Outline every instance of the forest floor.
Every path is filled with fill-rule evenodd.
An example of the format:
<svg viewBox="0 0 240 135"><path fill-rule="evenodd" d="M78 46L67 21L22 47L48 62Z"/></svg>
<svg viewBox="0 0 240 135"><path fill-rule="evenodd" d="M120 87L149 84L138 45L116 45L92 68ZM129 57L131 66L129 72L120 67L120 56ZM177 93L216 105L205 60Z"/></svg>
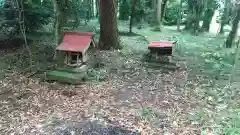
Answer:
<svg viewBox="0 0 240 135"><path fill-rule="evenodd" d="M224 37L205 34L194 36L186 32L179 32L167 27L163 28L162 32L153 32L150 28L146 27L141 30L134 28L135 36L131 36L121 35L121 42L124 46L122 50L108 51L97 51L98 61L103 66L99 69L94 69L106 72L104 81L89 82L79 85L70 85L44 82L36 76L34 77L28 77L32 74L23 75L24 71L20 73L16 66L22 64L26 61L27 57L22 49L2 55L1 66L4 70L5 75L2 79L0 85L0 133L14 135L22 134L27 135L76 135L80 134L87 135L94 134L121 135L136 135L140 134L145 135L149 134L158 135L206 135L215 132L219 135L227 130L229 132L239 133L239 104L240 84L235 82L239 82L238 73L234 72L235 76L233 77L231 86L228 85L233 62L236 49L225 49L221 46L224 42ZM145 66L142 59L147 50L147 44L146 40L176 40L178 43L178 47L174 53L174 59L180 67L178 70L168 70L167 66L157 68L150 68ZM35 66L38 70L51 64L52 43L50 39L44 38L40 40L32 43L36 47L32 52ZM120 31L126 31L124 24L120 26Z"/></svg>

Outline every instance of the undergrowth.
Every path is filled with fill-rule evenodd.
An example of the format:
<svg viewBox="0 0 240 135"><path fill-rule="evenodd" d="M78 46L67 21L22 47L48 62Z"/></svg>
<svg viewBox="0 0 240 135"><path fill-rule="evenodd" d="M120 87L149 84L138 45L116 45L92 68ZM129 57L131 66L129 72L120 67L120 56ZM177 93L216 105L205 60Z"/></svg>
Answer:
<svg viewBox="0 0 240 135"><path fill-rule="evenodd" d="M237 48L235 47L228 49L222 46L223 42L218 44L219 37L212 38L204 37L196 37L180 36L176 36L181 48L177 48L176 52L179 59L184 58L187 62L187 73L189 76L186 81L192 83L198 83L192 87L185 86L185 92L189 93L190 91L192 97L194 96L199 102L198 107L189 113L186 118L189 121L195 122L199 124L199 130L201 133L201 135L240 135L240 99L239 101L240 93L240 85L234 86L229 83L230 76L238 73L234 72L232 73L233 67L235 63L235 59L237 51ZM190 75L197 76L204 76L204 82L190 82L193 81ZM191 40L195 40L196 41L188 42ZM205 44L201 44L202 41Z"/></svg>
<svg viewBox="0 0 240 135"><path fill-rule="evenodd" d="M53 64L52 62L53 62L54 47L56 47L53 44L49 43L46 41L35 41L37 42L32 42L30 43L30 47L32 55L31 56L27 53L27 49L25 47L16 49L17 50L12 50L7 52L2 55L1 60L3 62L8 66L3 68L6 68L4 69L13 70L19 72L21 72L26 69L31 68L29 64L29 57L33 58L32 59L32 67L39 68L37 69L41 68L46 67Z"/></svg>

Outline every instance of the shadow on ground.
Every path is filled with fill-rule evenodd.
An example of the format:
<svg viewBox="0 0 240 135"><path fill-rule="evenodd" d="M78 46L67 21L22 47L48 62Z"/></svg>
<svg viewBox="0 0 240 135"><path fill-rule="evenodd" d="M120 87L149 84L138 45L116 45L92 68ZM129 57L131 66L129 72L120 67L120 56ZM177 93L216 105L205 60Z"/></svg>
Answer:
<svg viewBox="0 0 240 135"><path fill-rule="evenodd" d="M45 126L43 130L48 134L67 135L139 135L141 134L136 131L132 131L128 130L123 127L115 126L104 126L97 121L91 121L75 123L73 124L71 121L70 123L64 122L58 120L54 122L53 123L52 121L50 125Z"/></svg>

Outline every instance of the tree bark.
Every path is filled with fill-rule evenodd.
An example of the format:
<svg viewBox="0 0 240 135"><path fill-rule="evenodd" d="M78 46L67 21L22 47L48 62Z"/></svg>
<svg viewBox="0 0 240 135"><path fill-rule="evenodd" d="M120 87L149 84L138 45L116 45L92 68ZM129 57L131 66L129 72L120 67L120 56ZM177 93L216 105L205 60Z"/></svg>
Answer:
<svg viewBox="0 0 240 135"><path fill-rule="evenodd" d="M72 7L69 0L52 0L57 2L57 8L59 9L57 9L59 13L56 14L59 14L59 19L58 17L60 25L62 26L67 24L70 14L71 9Z"/></svg>
<svg viewBox="0 0 240 135"><path fill-rule="evenodd" d="M155 20L156 14L156 6L157 8L156 3L157 1L156 0L152 0L152 4L151 2L152 6L151 4L152 8L152 16L151 25L154 26L156 22L156 18Z"/></svg>
<svg viewBox="0 0 240 135"><path fill-rule="evenodd" d="M94 1L92 0L90 0L90 5L91 3L90 10L90 17L92 18L94 15Z"/></svg>
<svg viewBox="0 0 240 135"><path fill-rule="evenodd" d="M156 5L157 1L156 0L152 0L152 9L156 9ZM155 18L155 14L154 12L154 16Z"/></svg>
<svg viewBox="0 0 240 135"><path fill-rule="evenodd" d="M180 31L180 28L182 16L182 6L183 0L180 0L178 11L178 15L177 24L177 30Z"/></svg>
<svg viewBox="0 0 240 135"><path fill-rule="evenodd" d="M133 17L135 13L136 1L137 0L133 0L132 5L130 18L129 31L129 33L132 33Z"/></svg>
<svg viewBox="0 0 240 135"><path fill-rule="evenodd" d="M161 31L161 22L162 8L161 10L162 4L162 0L157 0L156 11L156 22L155 26L156 24L156 29L157 31Z"/></svg>
<svg viewBox="0 0 240 135"><path fill-rule="evenodd" d="M79 13L79 10L78 10L80 7L80 1L78 0L72 0L73 10L74 17L75 19L74 28L77 28L79 26L80 22L79 15L80 17Z"/></svg>
<svg viewBox="0 0 240 135"><path fill-rule="evenodd" d="M166 7L167 3L168 0L162 0L161 13L161 20L162 20L165 14L165 10L167 6Z"/></svg>
<svg viewBox="0 0 240 135"><path fill-rule="evenodd" d="M99 15L99 0L97 0L95 1L96 7L96 13L95 17L98 17Z"/></svg>
<svg viewBox="0 0 240 135"><path fill-rule="evenodd" d="M203 23L202 28L200 28L204 31L208 32L210 28L210 24L212 20L212 18L214 14L214 10L212 9L207 9L204 14Z"/></svg>
<svg viewBox="0 0 240 135"><path fill-rule="evenodd" d="M188 0L188 20L185 27L186 30L192 30L193 34L198 35L199 29L199 27L200 17L203 11L203 7L204 1L202 0Z"/></svg>
<svg viewBox="0 0 240 135"><path fill-rule="evenodd" d="M54 24L54 31L55 41L55 45L58 46L60 42L60 30L61 32L60 22L61 14L59 6L58 0L52 0L53 4L54 14L54 21L55 19Z"/></svg>
<svg viewBox="0 0 240 135"><path fill-rule="evenodd" d="M228 24L229 20L229 15L228 17L229 11L229 0L225 0L224 6L224 10L221 20L220 34L221 34L225 31L223 29L226 24Z"/></svg>
<svg viewBox="0 0 240 135"><path fill-rule="evenodd" d="M116 15L117 17L117 13L119 12L119 0L115 0L114 3L115 1L115 9Z"/></svg>
<svg viewBox="0 0 240 135"><path fill-rule="evenodd" d="M106 50L113 48L117 49L120 48L119 39L119 35L117 25L116 10L115 11L116 5L114 4L116 4L115 0L100 0L100 36L99 47L102 49L108 49Z"/></svg>
<svg viewBox="0 0 240 135"><path fill-rule="evenodd" d="M240 3L238 6L237 4L237 9L238 7L237 12L235 18L234 17L231 33L230 31L228 38L227 36L226 45L227 48L231 48L234 42L238 29L240 17Z"/></svg>
<svg viewBox="0 0 240 135"><path fill-rule="evenodd" d="M120 5L119 14L119 19L122 20L128 20L129 18L129 6L127 0L120 0L120 4L118 5Z"/></svg>

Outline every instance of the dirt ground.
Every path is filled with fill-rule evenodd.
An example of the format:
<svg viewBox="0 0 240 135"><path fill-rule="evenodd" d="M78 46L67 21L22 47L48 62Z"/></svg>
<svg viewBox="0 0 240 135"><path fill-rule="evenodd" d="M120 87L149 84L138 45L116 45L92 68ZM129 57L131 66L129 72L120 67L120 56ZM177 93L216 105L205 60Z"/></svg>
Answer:
<svg viewBox="0 0 240 135"><path fill-rule="evenodd" d="M89 82L79 85L70 85L55 83L47 83L36 77L27 78L26 76L11 72L7 74L0 84L0 134L18 135L22 134L27 135L95 135L141 135L196 135L200 134L199 128L203 123L187 119L188 113L204 106L202 100L191 89L196 88L204 81L204 77L193 74L188 74L188 80L185 80L187 74L186 67L186 61L183 56L176 59L180 67L176 70L169 70L164 67L154 68L146 67L142 60L142 55L147 49L147 43L142 37L152 40L163 39L173 39L182 34L169 34L170 30L161 34L144 32L144 30L140 33L144 36L134 36L132 37L122 36L121 41L126 47L119 51L101 51L97 52L100 62L104 65L103 68L108 71L105 81L99 82ZM199 38L191 36L186 42L189 44L184 44L184 41L179 41L183 45L194 46L194 38ZM192 85L186 86L186 81L190 81ZM208 37L203 39L210 40ZM138 33L140 31L133 29Z"/></svg>

